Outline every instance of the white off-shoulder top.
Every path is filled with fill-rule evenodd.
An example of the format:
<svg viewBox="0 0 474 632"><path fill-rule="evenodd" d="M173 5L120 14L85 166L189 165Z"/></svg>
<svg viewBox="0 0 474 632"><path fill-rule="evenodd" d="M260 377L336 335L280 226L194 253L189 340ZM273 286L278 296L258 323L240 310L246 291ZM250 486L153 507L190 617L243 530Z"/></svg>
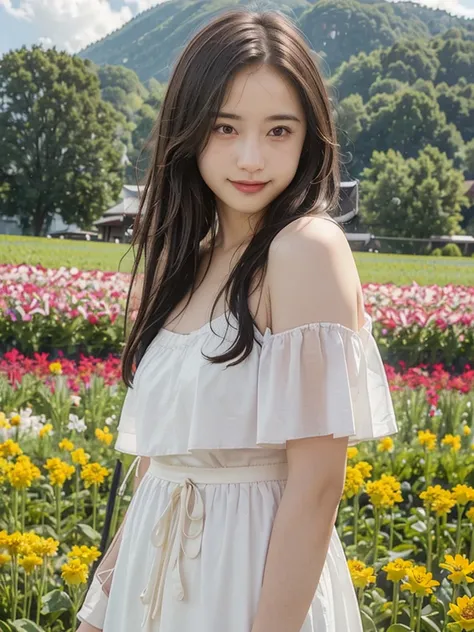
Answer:
<svg viewBox="0 0 474 632"><path fill-rule="evenodd" d="M255 327L256 342L250 355L238 365L229 367L209 362L202 354L219 355L229 347L236 335L236 321L232 314L224 314L189 335L162 329L148 347L135 373L133 387L128 389L122 410L115 447L118 451L143 456L181 455L200 450L266 448L285 449L287 440L326 435L349 436L349 445L398 433L388 382L382 360L372 332L372 319L367 313L362 328L357 332L336 323L320 322L305 324L274 335L268 327L263 334Z"/></svg>

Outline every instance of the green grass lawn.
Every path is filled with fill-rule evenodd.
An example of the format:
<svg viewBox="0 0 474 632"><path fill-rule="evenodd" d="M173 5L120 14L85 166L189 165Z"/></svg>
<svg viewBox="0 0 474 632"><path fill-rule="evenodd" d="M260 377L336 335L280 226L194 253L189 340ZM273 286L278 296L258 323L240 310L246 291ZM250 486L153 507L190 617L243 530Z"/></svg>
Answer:
<svg viewBox="0 0 474 632"><path fill-rule="evenodd" d="M99 269L107 271L130 272L134 254L128 244L119 244L66 240L0 235L0 263L41 265L48 268L69 267L76 267L80 269ZM431 257L366 253L354 253L362 282L409 284L415 281L420 285L439 284L474 285L474 258Z"/></svg>

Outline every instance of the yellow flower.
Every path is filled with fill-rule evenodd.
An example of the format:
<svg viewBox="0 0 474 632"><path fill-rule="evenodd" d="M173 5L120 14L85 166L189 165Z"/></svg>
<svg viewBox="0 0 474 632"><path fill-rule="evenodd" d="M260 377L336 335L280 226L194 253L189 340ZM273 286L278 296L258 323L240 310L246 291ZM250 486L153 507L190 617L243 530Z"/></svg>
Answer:
<svg viewBox="0 0 474 632"><path fill-rule="evenodd" d="M6 530L2 530L1 532L0 530L0 550L6 549L8 544L9 536Z"/></svg>
<svg viewBox="0 0 474 632"><path fill-rule="evenodd" d="M86 564L90 564L100 557L101 553L96 546L89 547L84 545L80 546L74 545L68 555L69 558L78 558L82 562Z"/></svg>
<svg viewBox="0 0 474 632"><path fill-rule="evenodd" d="M10 418L9 423L10 423L12 427L16 427L20 426L21 420L21 418L19 414L18 413L14 413Z"/></svg>
<svg viewBox="0 0 474 632"><path fill-rule="evenodd" d="M387 579L393 582L399 581L405 577L408 569L413 567L413 563L408 560L404 560L401 558L397 558L385 565L382 569L387 572Z"/></svg>
<svg viewBox="0 0 474 632"><path fill-rule="evenodd" d="M420 444L425 447L429 451L434 450L436 446L436 438L437 438L435 434L428 430L418 430L418 440Z"/></svg>
<svg viewBox="0 0 474 632"><path fill-rule="evenodd" d="M41 478L41 473L38 467L32 464L29 459L23 460L18 459L18 460L10 469L8 473L8 480L13 487L17 489L25 489L31 487L34 480Z"/></svg>
<svg viewBox="0 0 474 632"><path fill-rule="evenodd" d="M71 457L73 462L82 466L86 465L90 459L90 455L87 454L83 448L77 448L77 449L71 452Z"/></svg>
<svg viewBox="0 0 474 632"><path fill-rule="evenodd" d="M463 428L463 432L464 436L469 436L471 433L472 432L471 429L468 425L464 425Z"/></svg>
<svg viewBox="0 0 474 632"><path fill-rule="evenodd" d="M9 554L0 552L0 567L1 567L11 561L11 557Z"/></svg>
<svg viewBox="0 0 474 632"><path fill-rule="evenodd" d="M7 536L6 547L9 553L13 556L17 555L25 552L25 542L23 534L17 531Z"/></svg>
<svg viewBox="0 0 474 632"><path fill-rule="evenodd" d="M387 452L392 453L394 449L394 443L392 438L390 437L386 437L382 439L381 439L378 444L377 449L379 452Z"/></svg>
<svg viewBox="0 0 474 632"><path fill-rule="evenodd" d="M74 443L65 437L63 440L59 442L58 447L67 451L71 452L74 448Z"/></svg>
<svg viewBox="0 0 474 632"><path fill-rule="evenodd" d="M428 487L425 491L421 492L419 496L424 502L425 508L436 512L439 517L449 512L456 503L456 501L449 490L444 490L438 483L437 485Z"/></svg>
<svg viewBox="0 0 474 632"><path fill-rule="evenodd" d="M23 535L23 544L21 552L25 555L30 554L35 552L34 548L41 539L39 535L33 532L24 532Z"/></svg>
<svg viewBox="0 0 474 632"><path fill-rule="evenodd" d="M366 486L366 490L369 496L371 502L374 507L385 508L391 508L397 502L401 502L403 499L401 495L401 484L392 476L386 475L382 475L381 479L374 481L369 481Z"/></svg>
<svg viewBox="0 0 474 632"><path fill-rule="evenodd" d="M42 438L46 435L48 435L52 432L53 428L52 424L48 423L47 422L39 431L39 437Z"/></svg>
<svg viewBox="0 0 474 632"><path fill-rule="evenodd" d="M474 488L464 484L457 484L451 492L453 496L456 501L456 503L464 506L469 502L474 501Z"/></svg>
<svg viewBox="0 0 474 632"><path fill-rule="evenodd" d="M49 369L51 373L56 374L62 374L62 366L60 362L58 361L56 361L49 364Z"/></svg>
<svg viewBox="0 0 474 632"><path fill-rule="evenodd" d="M7 439L4 443L0 443L0 456L5 458L13 456L18 456L23 452L18 443L17 443L11 439Z"/></svg>
<svg viewBox="0 0 474 632"><path fill-rule="evenodd" d="M432 588L441 584L437 581L432 579L433 576L431 572L427 572L425 566L415 566L407 569L407 582L401 585L401 590L406 590L420 597L432 594Z"/></svg>
<svg viewBox="0 0 474 632"><path fill-rule="evenodd" d="M14 464L6 459L2 457L0 457L0 483L3 483L6 479L10 470L10 469L14 467Z"/></svg>
<svg viewBox="0 0 474 632"><path fill-rule="evenodd" d="M452 617L456 622L460 624L463 630L470 632L474 630L474 597L470 597L466 595L458 598L456 604L450 603L450 609L447 614Z"/></svg>
<svg viewBox="0 0 474 632"><path fill-rule="evenodd" d="M457 452L460 450L461 446L461 439L460 435L458 435L446 434L443 438L441 442L443 446L444 445L451 446L451 451L453 452Z"/></svg>
<svg viewBox="0 0 474 632"><path fill-rule="evenodd" d="M445 563L440 563L439 566L451 572L451 574L446 577L455 584L459 584L463 582L471 583L474 582L473 578L469 577L470 574L474 572L474 562L470 563L468 559L463 555L458 554L454 557L448 554L445 554Z"/></svg>
<svg viewBox="0 0 474 632"><path fill-rule="evenodd" d="M360 461L354 466L361 474L364 479L364 480L370 478L372 472L373 466L366 461Z"/></svg>
<svg viewBox="0 0 474 632"><path fill-rule="evenodd" d="M19 558L18 563L21 567L22 566L27 574L31 573L35 568L43 563L43 559L37 555L33 553L34 554L28 554L24 556Z"/></svg>
<svg viewBox="0 0 474 632"><path fill-rule="evenodd" d="M78 585L87 582L88 574L88 566L76 558L77 559L72 559L61 567L61 575L64 580L69 584L74 585Z"/></svg>
<svg viewBox="0 0 474 632"><path fill-rule="evenodd" d="M354 559L347 562L350 572L353 583L357 588L364 588L370 583L374 583L376 578L375 579L374 571L373 567L367 567L361 560Z"/></svg>
<svg viewBox="0 0 474 632"><path fill-rule="evenodd" d="M61 487L63 486L66 480L71 478L75 471L74 465L70 465L57 457L48 458L45 467L49 472L49 479L52 486L57 485Z"/></svg>
<svg viewBox="0 0 474 632"><path fill-rule="evenodd" d="M101 430L99 428L95 430L95 436L103 443L108 446L113 440L113 436L110 432L109 428L105 426L105 428Z"/></svg>
<svg viewBox="0 0 474 632"><path fill-rule="evenodd" d="M358 455L359 451L357 447L353 446L354 447L348 447L347 452L347 459L352 459L354 458Z"/></svg>
<svg viewBox="0 0 474 632"><path fill-rule="evenodd" d="M473 506L466 512L466 516L470 521L474 523L474 506Z"/></svg>
<svg viewBox="0 0 474 632"><path fill-rule="evenodd" d="M103 483L105 479L105 477L109 475L108 469L102 466L98 463L91 463L84 466L81 472L81 477L85 482L85 487L87 488L93 484L99 485Z"/></svg>
<svg viewBox="0 0 474 632"><path fill-rule="evenodd" d="M351 498L356 495L361 493L363 489L364 481L361 473L358 468L347 465L346 470L346 474L344 486L343 497L345 499Z"/></svg>
<svg viewBox="0 0 474 632"><path fill-rule="evenodd" d="M59 545L59 541L52 538L51 536L47 538L40 538L38 542L33 545L33 551L37 554L41 556L49 556L51 557L57 554L57 552Z"/></svg>

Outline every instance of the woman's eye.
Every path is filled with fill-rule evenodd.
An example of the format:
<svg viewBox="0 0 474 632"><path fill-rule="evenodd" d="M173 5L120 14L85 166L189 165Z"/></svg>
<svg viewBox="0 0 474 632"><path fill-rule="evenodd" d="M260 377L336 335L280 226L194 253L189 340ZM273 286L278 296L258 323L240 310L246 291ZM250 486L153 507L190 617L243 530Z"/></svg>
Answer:
<svg viewBox="0 0 474 632"><path fill-rule="evenodd" d="M286 134L291 134L291 130L289 128L285 127L277 127L272 129L273 132L277 131L281 133L276 134L277 137L282 137L286 135L284 132L288 133Z"/></svg>
<svg viewBox="0 0 474 632"><path fill-rule="evenodd" d="M231 135L233 131L235 131L233 127L227 124L222 124L214 127L214 131L219 132L224 135ZM283 137L292 133L290 129L286 127L276 127L271 130L271 132L276 132L274 136L278 138Z"/></svg>
<svg viewBox="0 0 474 632"><path fill-rule="evenodd" d="M218 131L218 130L222 129L222 133L225 135L230 135L232 132L234 128L232 126L228 125L221 125L223 124L216 126L214 129L214 131ZM229 132L230 129L230 134Z"/></svg>

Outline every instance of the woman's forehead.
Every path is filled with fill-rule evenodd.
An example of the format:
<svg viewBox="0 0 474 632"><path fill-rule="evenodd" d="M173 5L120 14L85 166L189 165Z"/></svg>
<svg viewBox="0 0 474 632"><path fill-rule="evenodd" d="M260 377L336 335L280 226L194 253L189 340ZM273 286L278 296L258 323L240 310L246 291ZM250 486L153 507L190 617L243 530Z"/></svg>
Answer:
<svg viewBox="0 0 474 632"><path fill-rule="evenodd" d="M246 69L239 72L229 84L225 97L219 111L229 112L241 117L241 119L250 118L254 119L259 118L263 119L280 113L291 114L299 118L303 116L303 111L297 92L288 79L275 69L269 66L262 66L257 69Z"/></svg>

